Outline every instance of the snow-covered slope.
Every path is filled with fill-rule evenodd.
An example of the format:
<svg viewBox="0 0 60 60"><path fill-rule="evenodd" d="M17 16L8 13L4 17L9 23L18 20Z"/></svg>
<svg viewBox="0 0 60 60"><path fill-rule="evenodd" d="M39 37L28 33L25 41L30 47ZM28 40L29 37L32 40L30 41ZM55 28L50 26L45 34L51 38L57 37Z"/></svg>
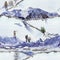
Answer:
<svg viewBox="0 0 60 60"><path fill-rule="evenodd" d="M4 37L6 38L0 37L0 48L18 48L21 43L23 42L21 41L17 38L13 37Z"/></svg>
<svg viewBox="0 0 60 60"><path fill-rule="evenodd" d="M6 38L0 37L0 48L1 48L4 47L2 48L10 47L8 48L13 48L26 47L26 46L29 47L34 47L32 48L37 47L38 49L39 46L46 48L48 45L50 48L54 47L52 48L59 47L60 47L60 35L47 39L44 41L42 39L38 40L35 42L29 42L31 43L27 42L24 42L17 38L13 37L4 37ZM46 47L44 47L44 46L45 46Z"/></svg>
<svg viewBox="0 0 60 60"><path fill-rule="evenodd" d="M50 38L46 39L45 41L41 40L42 39L35 41L37 42L25 43L27 42L23 43L24 46L35 47L43 46L41 47L45 46L45 47L49 46L54 48L55 47L59 47L60 45L60 35Z"/></svg>
<svg viewBox="0 0 60 60"><path fill-rule="evenodd" d="M44 19L52 17L58 16L58 13L51 13L43 10L39 8L35 8L29 7L28 9L28 13L29 15L25 18L28 19L40 19L38 18L43 19Z"/></svg>
<svg viewBox="0 0 60 60"><path fill-rule="evenodd" d="M48 39L47 38L44 42L44 46L48 46L55 47L59 47L60 43L60 36L59 35L52 38Z"/></svg>
<svg viewBox="0 0 60 60"><path fill-rule="evenodd" d="M28 19L26 20L33 19L43 19L55 17L58 17L60 15L57 13L50 13L39 8L34 8L30 7L26 10L16 9L14 9L11 11L2 12L1 16L13 17L23 19L21 20Z"/></svg>

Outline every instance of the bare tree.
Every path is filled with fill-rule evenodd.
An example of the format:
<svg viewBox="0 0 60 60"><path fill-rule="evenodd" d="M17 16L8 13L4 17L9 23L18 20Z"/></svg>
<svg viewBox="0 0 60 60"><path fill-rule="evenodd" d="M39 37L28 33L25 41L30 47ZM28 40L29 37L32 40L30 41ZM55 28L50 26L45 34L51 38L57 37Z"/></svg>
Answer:
<svg viewBox="0 0 60 60"><path fill-rule="evenodd" d="M40 27L42 28L40 29L26 22L26 24L28 24L30 27L34 28L39 31L45 35L46 30L45 29L44 27ZM27 25L25 25L25 26L26 26Z"/></svg>
<svg viewBox="0 0 60 60"><path fill-rule="evenodd" d="M16 6L23 1L25 0L19 0L21 1L17 2L15 6Z"/></svg>
<svg viewBox="0 0 60 60"><path fill-rule="evenodd" d="M14 4L11 2L13 5L12 7L8 8L8 10L13 8L14 7L15 7L21 3L21 2L25 0L21 0L17 2L17 0L14 0L15 4Z"/></svg>

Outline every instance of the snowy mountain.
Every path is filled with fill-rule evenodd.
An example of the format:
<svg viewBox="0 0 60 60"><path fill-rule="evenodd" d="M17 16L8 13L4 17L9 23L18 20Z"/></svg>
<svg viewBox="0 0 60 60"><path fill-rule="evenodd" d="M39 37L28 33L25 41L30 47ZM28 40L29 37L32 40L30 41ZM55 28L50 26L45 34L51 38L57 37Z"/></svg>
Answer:
<svg viewBox="0 0 60 60"><path fill-rule="evenodd" d="M29 43L23 42L21 46L26 47L24 46L33 47L37 47L41 46L44 47L42 46L48 47L46 46L55 47L59 47L60 45L60 35L57 35L57 36L49 38L44 41L40 39L40 40L35 41L37 42L31 42Z"/></svg>
<svg viewBox="0 0 60 60"><path fill-rule="evenodd" d="M58 13L51 13L43 10L39 8L35 8L29 7L28 10L29 15L25 18L28 19L40 19L38 18L43 19L54 17L59 16Z"/></svg>
<svg viewBox="0 0 60 60"><path fill-rule="evenodd" d="M59 35L54 37L53 37L49 39L46 39L44 42L44 46L49 46L47 45L54 47L58 47L60 43L60 36Z"/></svg>
<svg viewBox="0 0 60 60"><path fill-rule="evenodd" d="M12 11L1 12L3 13L0 15L1 16L13 17L18 18L24 20L25 19L29 19L27 20L32 19L43 19L55 17L59 16L59 14L57 13L50 13L39 8L34 8L30 7L26 10L17 9L13 9Z"/></svg>
<svg viewBox="0 0 60 60"><path fill-rule="evenodd" d="M42 39L38 40L35 42L26 43L25 41L22 45L23 46L24 45L25 46L32 47L36 47L43 46L41 47L45 46L46 48L46 46L55 47L59 47L60 45L60 35L57 35L57 36L49 38L44 41Z"/></svg>
<svg viewBox="0 0 60 60"><path fill-rule="evenodd" d="M18 48L18 46L23 42L18 39L19 38L11 37L3 37L5 38L0 37L0 48Z"/></svg>
<svg viewBox="0 0 60 60"><path fill-rule="evenodd" d="M41 47L45 46L45 47L49 46L54 48L55 47L59 47L60 45L60 35L47 39L44 41L42 39L38 40L35 42L29 42L31 43L27 42L21 41L17 38L13 37L6 37L4 38L0 37L0 48L7 48L7 47L11 48L15 48L26 47L26 46L29 47L36 47L43 46Z"/></svg>

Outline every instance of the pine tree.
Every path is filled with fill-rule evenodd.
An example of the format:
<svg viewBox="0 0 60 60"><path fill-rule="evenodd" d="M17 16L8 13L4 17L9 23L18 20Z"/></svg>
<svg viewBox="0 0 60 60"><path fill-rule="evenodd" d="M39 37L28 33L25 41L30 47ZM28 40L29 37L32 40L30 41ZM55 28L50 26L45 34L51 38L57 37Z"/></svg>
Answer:
<svg viewBox="0 0 60 60"><path fill-rule="evenodd" d="M41 27L40 31L45 35L46 30L45 29L44 27Z"/></svg>

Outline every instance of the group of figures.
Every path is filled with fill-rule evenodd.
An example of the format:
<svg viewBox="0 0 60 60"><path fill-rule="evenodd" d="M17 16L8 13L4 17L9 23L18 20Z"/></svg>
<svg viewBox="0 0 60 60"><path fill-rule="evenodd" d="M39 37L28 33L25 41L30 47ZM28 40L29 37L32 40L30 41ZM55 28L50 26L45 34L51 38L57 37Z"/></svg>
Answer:
<svg viewBox="0 0 60 60"><path fill-rule="evenodd" d="M31 41L31 37L30 37L27 35L25 35L26 42L30 42ZM13 31L13 35L16 40L16 31Z"/></svg>

